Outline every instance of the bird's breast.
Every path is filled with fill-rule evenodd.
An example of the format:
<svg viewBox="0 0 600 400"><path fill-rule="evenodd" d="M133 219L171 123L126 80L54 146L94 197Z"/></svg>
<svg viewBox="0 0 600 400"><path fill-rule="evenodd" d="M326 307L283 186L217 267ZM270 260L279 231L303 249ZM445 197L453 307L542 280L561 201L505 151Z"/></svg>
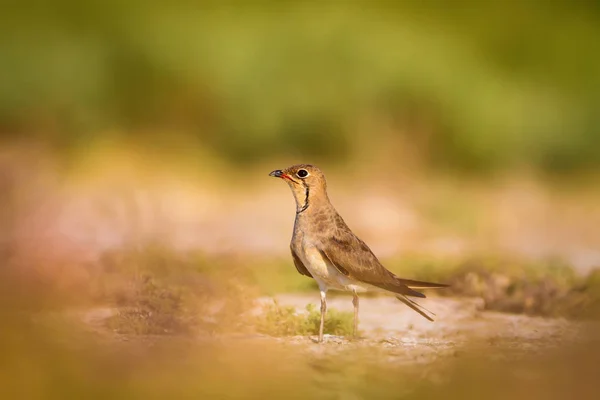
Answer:
<svg viewBox="0 0 600 400"><path fill-rule="evenodd" d="M294 250L314 278L322 289L348 290L348 285L354 283L349 278L342 274L333 266L326 261L316 245L309 240L302 240Z"/></svg>

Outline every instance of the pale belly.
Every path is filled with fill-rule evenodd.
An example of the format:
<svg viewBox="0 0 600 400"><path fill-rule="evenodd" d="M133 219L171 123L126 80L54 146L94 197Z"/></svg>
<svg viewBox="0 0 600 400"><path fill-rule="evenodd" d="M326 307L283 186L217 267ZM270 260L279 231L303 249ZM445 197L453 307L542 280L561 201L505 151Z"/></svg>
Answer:
<svg viewBox="0 0 600 400"><path fill-rule="evenodd" d="M324 260L320 252L315 248L307 245L304 249L297 252L303 263L317 282L321 290L337 290L363 292L370 289L371 285L365 284L347 277Z"/></svg>

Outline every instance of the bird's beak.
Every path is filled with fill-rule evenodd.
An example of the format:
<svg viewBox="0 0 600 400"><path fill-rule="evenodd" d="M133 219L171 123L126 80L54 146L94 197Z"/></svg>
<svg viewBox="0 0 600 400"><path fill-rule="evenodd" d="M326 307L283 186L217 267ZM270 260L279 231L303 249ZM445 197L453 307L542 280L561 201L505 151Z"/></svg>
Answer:
<svg viewBox="0 0 600 400"><path fill-rule="evenodd" d="M299 183L295 181L290 175L286 174L281 170L274 170L268 175L271 176L281 178L285 180L291 181L291 182L296 184Z"/></svg>

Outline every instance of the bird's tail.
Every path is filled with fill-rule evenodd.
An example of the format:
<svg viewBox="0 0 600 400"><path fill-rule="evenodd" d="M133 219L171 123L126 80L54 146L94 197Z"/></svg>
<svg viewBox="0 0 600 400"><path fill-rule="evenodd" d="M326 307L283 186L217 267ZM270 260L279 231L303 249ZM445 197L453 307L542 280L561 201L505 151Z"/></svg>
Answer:
<svg viewBox="0 0 600 400"><path fill-rule="evenodd" d="M412 289L416 289L439 288L444 288L449 286L448 284L444 284L436 283L421 281L405 279L400 278L396 277L396 280L400 283L405 285Z"/></svg>
<svg viewBox="0 0 600 400"><path fill-rule="evenodd" d="M433 322L434 320L432 316L436 316L436 314L426 309L426 308L412 300L403 295L397 295L396 298L428 320Z"/></svg>

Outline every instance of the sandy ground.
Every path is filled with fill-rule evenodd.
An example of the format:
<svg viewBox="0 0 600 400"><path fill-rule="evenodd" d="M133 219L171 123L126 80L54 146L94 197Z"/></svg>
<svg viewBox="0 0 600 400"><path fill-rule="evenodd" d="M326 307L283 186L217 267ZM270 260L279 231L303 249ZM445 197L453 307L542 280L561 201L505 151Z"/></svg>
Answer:
<svg viewBox="0 0 600 400"><path fill-rule="evenodd" d="M592 323L484 311L482 299L446 298L430 298L419 302L437 314L437 319L433 323L420 316L392 297L362 298L360 306L360 338L356 340L349 338L326 336L324 346L315 345L308 346L309 352L330 352L345 346L366 347L376 350L382 350L395 361L404 362L424 362L433 361L441 357L456 356L466 351L497 346L514 350L510 354L497 354L493 357L516 356L542 352L554 347L579 340L585 329L590 327ZM293 295L287 294L276 296L281 305L295 306L300 313L308 303L318 304L318 295ZM352 311L351 297L345 296L330 296L327 307L345 311ZM277 338L278 341L309 345L316 341L316 337ZM264 297L261 302L273 301Z"/></svg>
<svg viewBox="0 0 600 400"><path fill-rule="evenodd" d="M582 339L584 331L590 328L598 328L595 323L490 312L482 309L483 304L480 299L450 298L433 298L422 300L422 304L437 314L437 319L433 323L426 320L392 297L367 297L361 299L360 320L360 337L356 339L327 335L323 344L316 343L316 337L297 336L289 337L274 337L258 334L199 335L191 340L200 342L237 343L242 342L285 347L299 353L305 352L319 357L333 355L349 350L358 350L395 363L428 363L444 359L472 355L484 350L497 359L521 357L544 352ZM80 316L84 322L95 330L109 333L103 322L117 310L107 308L88 310ZM318 304L318 294L283 294L275 297L280 305L293 306L301 313L309 303ZM328 308L343 311L352 311L351 297L340 295L331 295L328 302ZM168 340L168 337L140 337L111 334L117 340L150 342ZM271 298L260 298L255 311L261 310L261 305L274 300ZM502 352L489 351L501 347Z"/></svg>

